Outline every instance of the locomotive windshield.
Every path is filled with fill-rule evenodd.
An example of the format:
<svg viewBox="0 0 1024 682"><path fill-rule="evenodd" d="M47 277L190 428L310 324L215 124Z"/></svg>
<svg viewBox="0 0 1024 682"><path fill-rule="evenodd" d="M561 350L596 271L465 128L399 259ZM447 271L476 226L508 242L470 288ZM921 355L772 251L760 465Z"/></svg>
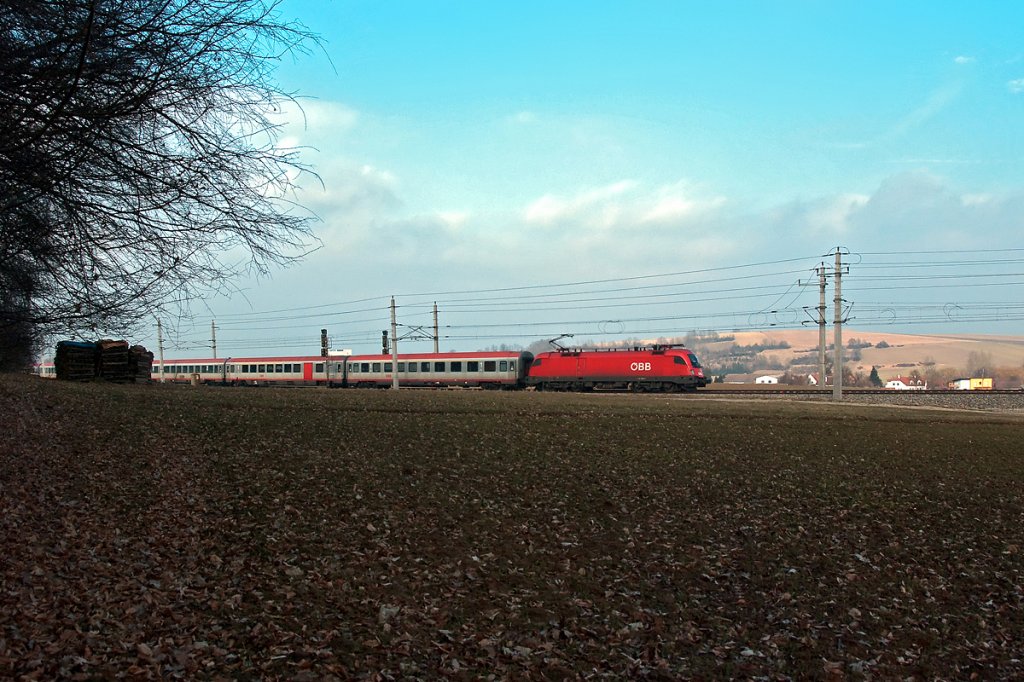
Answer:
<svg viewBox="0 0 1024 682"><path fill-rule="evenodd" d="M701 364L695 354L691 352L692 353L688 353L688 356L691 366L695 368L701 368Z"/></svg>

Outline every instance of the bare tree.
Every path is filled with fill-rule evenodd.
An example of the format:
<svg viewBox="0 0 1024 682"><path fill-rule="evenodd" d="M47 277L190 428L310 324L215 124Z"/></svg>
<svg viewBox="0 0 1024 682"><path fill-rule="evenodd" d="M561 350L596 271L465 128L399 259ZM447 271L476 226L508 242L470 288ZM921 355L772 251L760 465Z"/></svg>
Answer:
<svg viewBox="0 0 1024 682"><path fill-rule="evenodd" d="M0 297L0 326L31 324L41 332L128 331L160 309L190 302L231 285L232 278L244 272L263 273L302 255L312 242L311 217L291 200L297 177L305 171L294 149L279 148L274 115L292 97L271 78L279 59L317 41L304 27L281 18L277 0L0 0L0 286L15 288L17 293Z"/></svg>

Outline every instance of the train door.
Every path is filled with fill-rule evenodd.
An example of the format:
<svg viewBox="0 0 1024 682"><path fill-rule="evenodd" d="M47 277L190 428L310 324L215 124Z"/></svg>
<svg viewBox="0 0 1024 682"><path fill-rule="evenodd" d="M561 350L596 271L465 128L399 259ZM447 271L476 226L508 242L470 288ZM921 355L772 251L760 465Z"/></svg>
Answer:
<svg viewBox="0 0 1024 682"><path fill-rule="evenodd" d="M303 380L310 383L313 379L313 363L309 362L305 362L303 365Z"/></svg>

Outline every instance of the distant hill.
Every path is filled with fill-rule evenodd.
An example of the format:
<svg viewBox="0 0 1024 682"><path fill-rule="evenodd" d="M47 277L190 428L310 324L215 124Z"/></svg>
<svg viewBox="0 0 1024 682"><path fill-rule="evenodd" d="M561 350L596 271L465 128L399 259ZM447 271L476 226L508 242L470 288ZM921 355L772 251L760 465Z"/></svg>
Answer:
<svg viewBox="0 0 1024 682"><path fill-rule="evenodd" d="M874 366L883 380L900 375L906 376L912 371L967 375L981 367L991 372L998 368L1024 368L1024 337L980 335L916 335L869 331L843 328L844 360L848 371L868 374ZM818 340L818 329L801 329L721 334L718 339L689 337L687 341L700 356L703 363L713 373L740 373L764 370L780 373L788 370L795 374L816 371ZM828 329L827 344L833 343L832 328ZM860 348L850 348L851 340Z"/></svg>

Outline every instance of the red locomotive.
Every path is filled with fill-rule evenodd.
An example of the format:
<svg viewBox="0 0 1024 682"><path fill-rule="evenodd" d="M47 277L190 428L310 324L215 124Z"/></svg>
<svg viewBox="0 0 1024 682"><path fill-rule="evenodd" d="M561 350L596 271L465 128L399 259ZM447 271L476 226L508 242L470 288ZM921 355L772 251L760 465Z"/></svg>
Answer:
<svg viewBox="0 0 1024 682"><path fill-rule="evenodd" d="M649 348L615 349L600 350L563 349L536 354L525 382L539 390L569 390L573 391L606 390L628 390L636 392L668 392L691 391L708 384L695 353L685 348L666 345L657 345Z"/></svg>

